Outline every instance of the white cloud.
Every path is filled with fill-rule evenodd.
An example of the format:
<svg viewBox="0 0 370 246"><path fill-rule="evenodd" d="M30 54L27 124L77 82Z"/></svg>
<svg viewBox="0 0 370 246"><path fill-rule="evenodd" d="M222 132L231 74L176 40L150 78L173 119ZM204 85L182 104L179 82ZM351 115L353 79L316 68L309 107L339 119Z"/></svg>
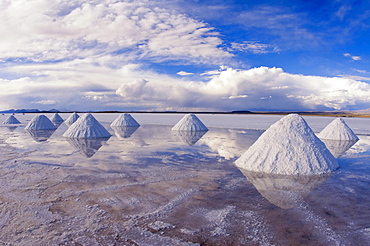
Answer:
<svg viewBox="0 0 370 246"><path fill-rule="evenodd" d="M49 100L34 101L30 103L34 104L47 105L54 105L58 103L58 101L54 100L47 99Z"/></svg>
<svg viewBox="0 0 370 246"><path fill-rule="evenodd" d="M231 43L231 48L234 50L246 52L250 52L256 54L276 53L280 52L281 50L276 46L265 44L259 43L261 42L251 41L245 41L242 43Z"/></svg>
<svg viewBox="0 0 370 246"><path fill-rule="evenodd" d="M361 60L363 59L359 56L354 56L349 53L344 53L343 55L346 57L350 57L351 59L355 61Z"/></svg>
<svg viewBox="0 0 370 246"><path fill-rule="evenodd" d="M247 109L293 110L314 109L344 109L349 106L367 104L370 99L370 85L356 80L336 77L330 77L308 76L285 73L281 68L275 68L260 67L247 70L237 70L230 68L225 71L221 71L219 75L215 75L210 81L205 83L199 82L186 82L182 81L164 82L154 82L149 80L144 83L140 81L133 82L128 85L123 85L117 90L117 94L123 97L123 100L131 100L151 102L155 103L159 107L179 107L184 108L188 107L213 108L224 110ZM128 87L141 91L133 96L124 88Z"/></svg>
<svg viewBox="0 0 370 246"><path fill-rule="evenodd" d="M84 60L66 62L55 64L13 67L13 69L21 73L30 73L38 70L37 76L10 80L0 79L0 99L0 108L25 108L32 102L46 102L51 103L43 106L76 110L98 110L107 109L111 110L124 109L137 110L141 109L172 110L290 110L300 110L345 109L349 107L360 108L369 107L370 95L370 84L348 78L309 76L285 73L281 68L260 67L246 70L228 68L212 76L205 82L192 82L147 70L143 70L138 64L131 64L112 68L108 66L96 66L97 60L82 59ZM51 104L52 100L56 104Z"/></svg>
<svg viewBox="0 0 370 246"><path fill-rule="evenodd" d="M181 71L177 73L178 75L183 76L193 75L195 73L184 72L186 71Z"/></svg>
<svg viewBox="0 0 370 246"><path fill-rule="evenodd" d="M125 53L126 57L131 57L158 60L181 60L185 62L202 63L214 63L233 55L219 48L222 43L218 33L206 24L183 15L155 6L155 2L140 0L125 2L112 0L96 1L98 2L77 0L72 2L60 0L50 2L46 0L28 1L19 0L4 3L0 9L0 31L2 35L0 42L0 60L14 59L20 58L40 62L48 60L58 60L79 57L84 58L103 54L118 53Z"/></svg>

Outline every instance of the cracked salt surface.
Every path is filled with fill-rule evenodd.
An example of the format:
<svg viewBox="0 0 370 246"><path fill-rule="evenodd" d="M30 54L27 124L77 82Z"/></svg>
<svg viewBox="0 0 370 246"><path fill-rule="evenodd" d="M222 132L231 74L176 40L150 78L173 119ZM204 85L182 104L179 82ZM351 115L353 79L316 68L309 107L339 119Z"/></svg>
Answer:
<svg viewBox="0 0 370 246"><path fill-rule="evenodd" d="M151 121L144 121L146 115L134 115L142 125L128 137L117 138L109 125L118 115L98 115L97 118L113 136L97 145L86 142L82 144L71 143L61 135L68 129L64 122L46 141L38 142L23 128L33 115L16 115L23 125L15 128L0 127L0 244L7 245L366 245L370 239L370 168L369 164L370 148L369 136L360 135L360 140L337 160L342 167L328 176L317 178L307 177L303 180L293 177L288 179L280 177L243 173L232 163L248 149L263 131L247 129L213 128L217 123L207 121L213 117L227 119L235 125L264 125L270 118L253 116L253 122L248 122L249 117L198 116L210 127L209 131L198 139L190 139L192 135L186 136L186 142L172 133L170 123L178 121L181 115L167 116L168 124L152 125L162 118L156 115ZM362 128L351 118L355 131L366 132L366 127ZM316 127L323 129L330 120L326 119L320 125L315 117ZM234 123L243 118L246 122ZM62 118L67 118L69 114L62 114ZM7 117L0 116L0 121Z"/></svg>

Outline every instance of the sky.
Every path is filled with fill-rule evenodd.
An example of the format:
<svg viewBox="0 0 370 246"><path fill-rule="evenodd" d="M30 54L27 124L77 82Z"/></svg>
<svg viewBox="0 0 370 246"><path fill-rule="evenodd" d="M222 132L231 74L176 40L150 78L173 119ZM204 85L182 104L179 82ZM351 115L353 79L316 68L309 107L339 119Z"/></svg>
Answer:
<svg viewBox="0 0 370 246"><path fill-rule="evenodd" d="M238 110L273 111L357 110L370 108L370 2L365 0L322 0L318 1L292 0L257 1L241 0L120 0L0 0L0 110L27 108L68 110L177 111L234 111Z"/></svg>

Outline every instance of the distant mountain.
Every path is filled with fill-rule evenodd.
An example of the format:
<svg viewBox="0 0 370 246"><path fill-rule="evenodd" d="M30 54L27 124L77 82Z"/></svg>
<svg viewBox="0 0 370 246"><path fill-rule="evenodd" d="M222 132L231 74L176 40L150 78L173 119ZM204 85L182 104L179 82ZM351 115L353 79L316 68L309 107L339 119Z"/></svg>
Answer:
<svg viewBox="0 0 370 246"><path fill-rule="evenodd" d="M356 110L354 110L354 112L364 114L370 114L370 108L366 109Z"/></svg>
<svg viewBox="0 0 370 246"><path fill-rule="evenodd" d="M47 110L31 109L12 109L8 110L0 111L0 113L53 113L60 112L59 110L52 108L54 109Z"/></svg>
<svg viewBox="0 0 370 246"><path fill-rule="evenodd" d="M8 110L0 111L0 113L36 113L41 111L37 109L12 109Z"/></svg>

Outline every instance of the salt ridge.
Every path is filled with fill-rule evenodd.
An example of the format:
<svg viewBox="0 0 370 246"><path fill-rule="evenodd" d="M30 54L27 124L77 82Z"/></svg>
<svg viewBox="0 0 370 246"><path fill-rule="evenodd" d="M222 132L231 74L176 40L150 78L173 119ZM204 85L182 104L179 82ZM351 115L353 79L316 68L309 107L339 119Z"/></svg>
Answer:
<svg viewBox="0 0 370 246"><path fill-rule="evenodd" d="M291 114L284 117L269 127L257 140L234 164L239 167L250 171L286 175L314 175L327 173L331 172L339 167L338 163L322 141L317 137L302 117L296 114Z"/></svg>
<svg viewBox="0 0 370 246"><path fill-rule="evenodd" d="M187 131L208 131L208 129L200 120L196 115L192 114L186 114L172 129L172 130Z"/></svg>
<svg viewBox="0 0 370 246"><path fill-rule="evenodd" d="M123 127L121 126L130 127L139 127L140 125L130 114L126 113L122 114L120 114L111 124L110 126L113 127L118 127L116 126Z"/></svg>
<svg viewBox="0 0 370 246"><path fill-rule="evenodd" d="M25 128L25 129L44 130L54 130L58 128L44 115L37 115L31 120Z"/></svg>
<svg viewBox="0 0 370 246"><path fill-rule="evenodd" d="M87 113L83 115L69 127L69 128L63 135L64 137L75 138L107 138L111 136L111 134L96 120L92 114L88 113Z"/></svg>
<svg viewBox="0 0 370 246"><path fill-rule="evenodd" d="M356 141L360 139L357 136L352 130L345 122L342 118L336 118L321 131L318 135L318 137L322 139L348 141Z"/></svg>

